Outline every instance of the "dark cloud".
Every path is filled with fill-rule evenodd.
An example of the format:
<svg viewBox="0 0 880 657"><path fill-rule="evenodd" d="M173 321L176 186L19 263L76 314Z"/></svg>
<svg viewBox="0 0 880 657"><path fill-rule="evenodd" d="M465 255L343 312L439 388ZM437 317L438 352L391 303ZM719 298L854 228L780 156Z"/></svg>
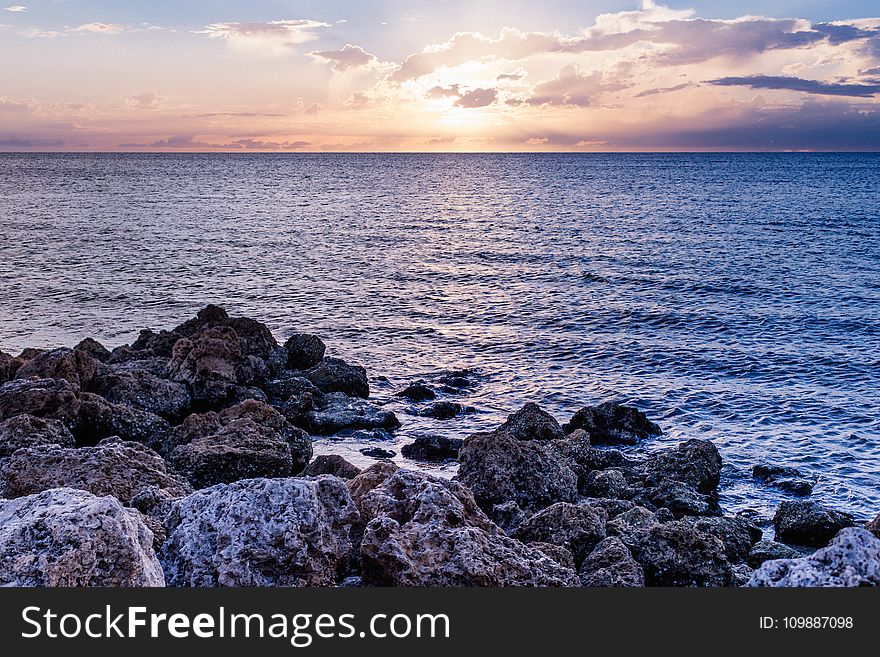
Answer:
<svg viewBox="0 0 880 657"><path fill-rule="evenodd" d="M37 148L56 148L64 146L65 142L59 140L32 138L10 137L0 137L0 148L7 149L22 149L29 150Z"/></svg>
<svg viewBox="0 0 880 657"><path fill-rule="evenodd" d="M642 91L635 95L636 98L674 92L695 86L693 83L682 83L674 86L659 88L653 88Z"/></svg>
<svg viewBox="0 0 880 657"><path fill-rule="evenodd" d="M525 77L525 73L517 72L515 73L503 73L498 75L496 79L497 81L508 80L517 81Z"/></svg>
<svg viewBox="0 0 880 657"><path fill-rule="evenodd" d="M860 84L830 83L793 77L779 76L754 75L754 76L731 77L709 80L708 83L720 86L746 86L757 89L788 90L812 94L868 98L880 93L880 84Z"/></svg>
<svg viewBox="0 0 880 657"><path fill-rule="evenodd" d="M455 103L455 106L467 108L479 108L488 106L494 103L497 99L497 89L492 89L476 88L461 95Z"/></svg>

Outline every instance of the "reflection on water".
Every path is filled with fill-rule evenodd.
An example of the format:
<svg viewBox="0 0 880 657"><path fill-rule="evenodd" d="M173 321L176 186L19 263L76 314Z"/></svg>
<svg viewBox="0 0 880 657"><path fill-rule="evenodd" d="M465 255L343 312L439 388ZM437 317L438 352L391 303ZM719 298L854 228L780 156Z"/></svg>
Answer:
<svg viewBox="0 0 880 657"><path fill-rule="evenodd" d="M404 425L392 450L419 433L458 435L493 426L525 401L537 401L564 421L581 405L612 399L634 403L662 424L667 433L654 447L694 437L714 439L726 460L725 505L769 510L780 494L754 486L748 471L758 460L793 465L820 473L816 498L867 517L880 510L880 199L880 157L873 155L787 155L0 155L0 298L0 349L71 344L90 334L112 346L132 339L140 327L171 327L210 301L267 322L280 339L296 329L319 333L334 352L390 379L373 383L381 401L408 382L448 367L477 367L485 376L482 386L464 399L480 412L444 423L401 415ZM320 445L367 463L352 444Z"/></svg>

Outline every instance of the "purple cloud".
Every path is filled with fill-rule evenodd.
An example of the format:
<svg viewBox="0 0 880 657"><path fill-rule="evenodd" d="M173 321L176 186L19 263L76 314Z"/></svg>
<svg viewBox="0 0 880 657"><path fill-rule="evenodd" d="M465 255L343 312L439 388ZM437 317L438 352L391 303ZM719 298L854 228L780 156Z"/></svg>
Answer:
<svg viewBox="0 0 880 657"><path fill-rule="evenodd" d="M788 90L812 94L868 98L880 93L880 84L859 84L831 83L794 77L780 76L754 75L753 76L727 77L708 81L708 83L719 86L747 86L754 89Z"/></svg>

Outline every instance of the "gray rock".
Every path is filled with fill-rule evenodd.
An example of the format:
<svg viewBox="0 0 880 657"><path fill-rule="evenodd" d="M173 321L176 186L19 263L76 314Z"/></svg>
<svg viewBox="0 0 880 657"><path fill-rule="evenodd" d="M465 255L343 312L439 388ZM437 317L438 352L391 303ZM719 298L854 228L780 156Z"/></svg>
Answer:
<svg viewBox="0 0 880 657"><path fill-rule="evenodd" d="M753 568L757 568L766 561L782 559L795 559L803 556L801 552L790 546L780 543L772 541L761 541L752 546L747 557L747 564Z"/></svg>
<svg viewBox="0 0 880 657"><path fill-rule="evenodd" d="M605 498L618 499L622 497L626 494L628 487L627 481L619 470L612 469L606 470L595 470L591 472L587 476L582 492L587 495L598 498Z"/></svg>
<svg viewBox="0 0 880 657"><path fill-rule="evenodd" d="M171 421L180 420L188 414L192 403L192 398L186 385L159 377L143 369L128 369L116 366L101 367L95 379L93 390L110 402L149 412Z"/></svg>
<svg viewBox="0 0 880 657"><path fill-rule="evenodd" d="M672 449L662 451L652 455L640 467L647 485L654 487L660 485L664 479L670 479L686 483L699 493L706 495L715 495L720 479L722 461L717 449L710 441L691 439Z"/></svg>
<svg viewBox="0 0 880 657"><path fill-rule="evenodd" d="M556 440L563 439L567 436L556 420L548 413L544 411L535 403L527 403L518 411L508 416L507 421L498 428L519 440Z"/></svg>
<svg viewBox="0 0 880 657"><path fill-rule="evenodd" d="M451 419L463 414L474 412L475 408L455 402L447 401L438 401L421 408L410 407L407 412L412 415L416 415L422 417L429 417L440 420L446 420Z"/></svg>
<svg viewBox="0 0 880 657"><path fill-rule="evenodd" d="M26 414L12 417L0 423L0 459L11 455L19 449L55 445L62 447L73 447L75 443L74 437L63 423L58 420L40 418Z"/></svg>
<svg viewBox="0 0 880 657"><path fill-rule="evenodd" d="M714 496L701 494L685 483L668 478L661 481L657 487L647 491L646 495L651 502L658 507L669 509L677 519L685 516L707 516L720 514L720 509Z"/></svg>
<svg viewBox="0 0 880 657"><path fill-rule="evenodd" d="M635 408L611 402L607 402L596 406L584 407L576 413L564 428L567 434L581 428L588 433L593 444L627 444L634 445L649 437L659 435L663 432L659 426L648 420L644 413Z"/></svg>
<svg viewBox="0 0 880 657"><path fill-rule="evenodd" d="M169 586L330 586L342 579L351 548L350 530L359 516L343 482L335 477L324 475L313 479L294 478L246 480L205 489L174 503L167 519L168 537L159 554Z"/></svg>
<svg viewBox="0 0 880 657"><path fill-rule="evenodd" d="M343 393L351 397L368 398L370 393L366 370L361 366L348 365L343 359L324 357L317 366L307 372L305 377L324 393L332 393L336 392Z"/></svg>
<svg viewBox="0 0 880 657"><path fill-rule="evenodd" d="M394 429L400 426L400 422L392 411L388 411L362 399L355 399L341 392L334 392L323 396L321 406L307 413L303 426L311 433L317 435L331 435L346 430Z"/></svg>
<svg viewBox="0 0 880 657"><path fill-rule="evenodd" d="M654 525L646 531L635 532L630 535L631 545L623 537L634 557L643 567L647 586L729 586L732 582L731 566L725 555L725 546L718 538L687 521L681 520Z"/></svg>
<svg viewBox="0 0 880 657"><path fill-rule="evenodd" d="M0 500L0 586L52 587L120 586L131 587L164 586L163 572L152 548L153 536L136 510L124 508L114 497L97 497L85 491L60 488L13 500Z"/></svg>
<svg viewBox="0 0 880 657"><path fill-rule="evenodd" d="M536 513L520 525L516 531L515 538L527 543L537 541L562 546L572 553L575 564L579 565L600 541L606 537L605 524L607 517L603 510L588 506L566 503L556 503Z"/></svg>
<svg viewBox="0 0 880 657"><path fill-rule="evenodd" d="M610 449L599 449L592 446L588 436L585 432L578 430L563 440L555 440L547 443L547 448L570 469L576 474L578 482L578 489L582 493L587 495L588 479L593 471L613 468L618 469L631 467L635 463L618 450Z"/></svg>
<svg viewBox="0 0 880 657"><path fill-rule="evenodd" d="M317 366L321 361L324 356L326 348L324 344L319 337L311 334L303 333L294 334L285 342L284 347L287 353L287 367L292 370L306 370Z"/></svg>
<svg viewBox="0 0 880 657"><path fill-rule="evenodd" d="M747 561L752 550L752 546L762 538L762 530L742 517L697 517L686 519L697 529L715 537L723 544L725 556L731 564L738 564Z"/></svg>
<svg viewBox="0 0 880 657"><path fill-rule="evenodd" d="M495 505L488 515L492 521L502 529L508 536L514 536L516 531L528 517L515 501L510 500L504 503Z"/></svg>
<svg viewBox="0 0 880 657"><path fill-rule="evenodd" d="M314 460L308 465L303 473L304 476L314 477L325 474L333 475L342 479L352 479L360 474L362 470L349 462L341 456L337 455L321 455L314 458Z"/></svg>
<svg viewBox="0 0 880 657"><path fill-rule="evenodd" d="M789 500L781 503L774 517L774 523L777 537L783 542L812 547L823 547L843 528L855 525L853 518L848 514L829 509L813 501L807 500Z"/></svg>
<svg viewBox="0 0 880 657"><path fill-rule="evenodd" d="M752 475L766 484L795 495L802 496L809 496L812 492L816 481L815 477L810 476L793 467L758 464L753 467Z"/></svg>
<svg viewBox="0 0 880 657"><path fill-rule="evenodd" d="M816 551L813 555L803 558L766 561L755 572L748 585L754 587L764 586L779 587L849 587L880 586L880 540L863 528L847 528L840 531L829 546Z"/></svg>
<svg viewBox="0 0 880 657"><path fill-rule="evenodd" d="M582 586L589 587L645 587L645 577L643 568L633 557L626 545L618 537L610 536L598 543L593 550L584 560L579 571Z"/></svg>

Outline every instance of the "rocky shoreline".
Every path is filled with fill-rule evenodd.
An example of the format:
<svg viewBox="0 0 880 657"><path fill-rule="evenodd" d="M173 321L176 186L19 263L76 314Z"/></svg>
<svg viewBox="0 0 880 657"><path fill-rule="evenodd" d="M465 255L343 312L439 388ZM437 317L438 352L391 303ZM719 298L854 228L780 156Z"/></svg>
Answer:
<svg viewBox="0 0 880 657"><path fill-rule="evenodd" d="M450 481L383 460L394 453L373 446L364 449L379 462L363 470L338 455L313 456L312 437L343 433L369 440L402 426L397 414L370 400L370 381L364 368L327 355L319 337L301 332L280 345L265 325L253 319L230 317L221 307L209 306L173 330L144 330L132 344L109 350L89 337L72 348L50 350L28 349L16 357L0 352L0 586L880 586L880 516L867 523L807 499L814 482L809 474L773 464L757 464L753 475L766 485L799 497L781 502L773 520L775 541L765 540L762 529L747 514L726 515L718 502L722 457L711 441L693 440L637 459L615 447L646 442L663 431L637 409L612 403L582 408L564 425L534 404L527 404L493 431L473 434L463 441L440 436L420 437L400 451L407 461L458 461L458 475ZM453 398L475 384L470 372L447 372L436 381L417 381L397 393L411 415L449 419L474 410Z"/></svg>

